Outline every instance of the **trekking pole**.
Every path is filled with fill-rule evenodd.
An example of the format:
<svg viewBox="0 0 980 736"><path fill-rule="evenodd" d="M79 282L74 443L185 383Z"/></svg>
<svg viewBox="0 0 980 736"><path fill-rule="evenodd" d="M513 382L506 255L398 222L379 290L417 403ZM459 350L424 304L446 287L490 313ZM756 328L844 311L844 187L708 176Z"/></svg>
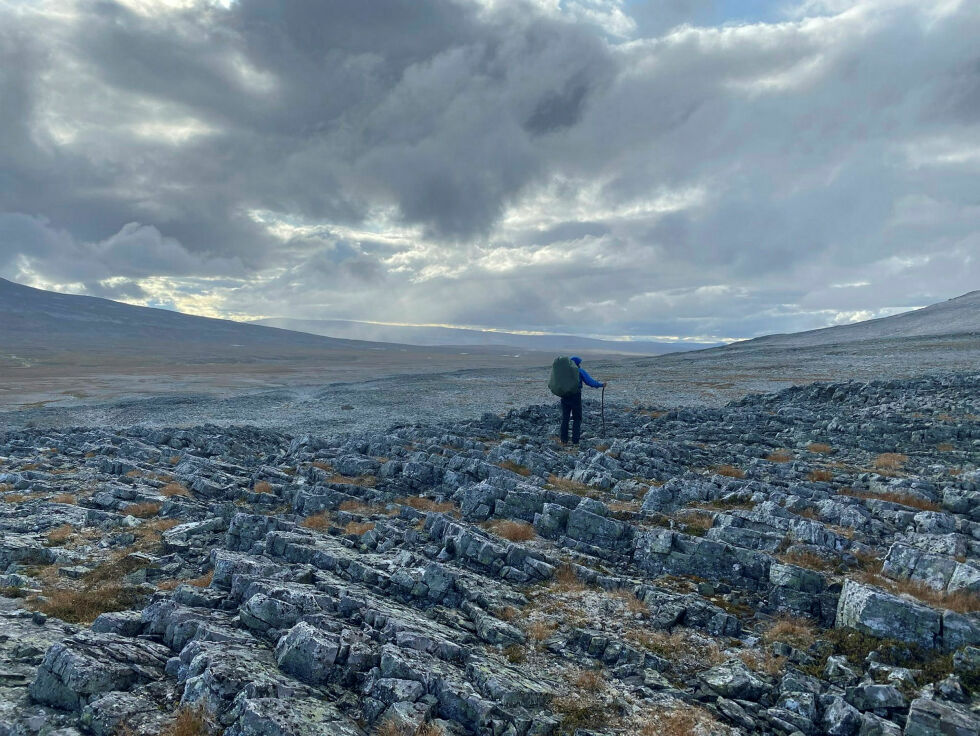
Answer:
<svg viewBox="0 0 980 736"><path fill-rule="evenodd" d="M605 385L603 385L601 392L601 408L602 428L602 432L604 438L606 434L606 429L604 413L604 397Z"/></svg>

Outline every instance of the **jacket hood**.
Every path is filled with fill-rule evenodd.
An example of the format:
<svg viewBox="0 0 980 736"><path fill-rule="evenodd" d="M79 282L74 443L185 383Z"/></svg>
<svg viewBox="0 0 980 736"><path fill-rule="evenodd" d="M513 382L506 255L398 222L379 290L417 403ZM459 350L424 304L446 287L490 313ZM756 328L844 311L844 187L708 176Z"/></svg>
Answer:
<svg viewBox="0 0 980 736"><path fill-rule="evenodd" d="M577 365L581 364L582 360L579 356L573 356L569 359Z"/></svg>

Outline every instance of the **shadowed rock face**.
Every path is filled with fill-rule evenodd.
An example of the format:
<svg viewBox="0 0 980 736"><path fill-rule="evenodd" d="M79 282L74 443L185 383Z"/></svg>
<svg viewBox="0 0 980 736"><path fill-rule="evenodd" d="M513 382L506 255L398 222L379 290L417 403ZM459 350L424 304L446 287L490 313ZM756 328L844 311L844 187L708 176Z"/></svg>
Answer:
<svg viewBox="0 0 980 736"><path fill-rule="evenodd" d="M422 723L448 734L644 733L701 724L713 734L976 734L980 683L980 470L980 375L950 375L889 382L817 384L742 399L723 408L609 408L607 434L573 450L554 443L556 408L538 405L475 420L328 436L302 435L245 427L20 430L0 438L0 736L46 733L164 733L183 703L229 736L395 733L413 734Z"/></svg>

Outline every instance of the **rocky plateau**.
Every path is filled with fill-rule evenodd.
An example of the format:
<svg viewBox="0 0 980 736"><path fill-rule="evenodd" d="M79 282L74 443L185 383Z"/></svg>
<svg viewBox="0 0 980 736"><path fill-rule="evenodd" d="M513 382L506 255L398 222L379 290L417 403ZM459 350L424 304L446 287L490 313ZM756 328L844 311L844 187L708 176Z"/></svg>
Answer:
<svg viewBox="0 0 980 736"><path fill-rule="evenodd" d="M898 380L808 384L742 398L720 407L607 406L605 436L594 421L580 447L563 447L555 441L557 410L553 405L531 406L469 420L320 435L243 426L20 428L0 434L0 736L319 736L492 734L496 736L742 734L866 736L970 736L980 732L980 373L962 372Z"/></svg>

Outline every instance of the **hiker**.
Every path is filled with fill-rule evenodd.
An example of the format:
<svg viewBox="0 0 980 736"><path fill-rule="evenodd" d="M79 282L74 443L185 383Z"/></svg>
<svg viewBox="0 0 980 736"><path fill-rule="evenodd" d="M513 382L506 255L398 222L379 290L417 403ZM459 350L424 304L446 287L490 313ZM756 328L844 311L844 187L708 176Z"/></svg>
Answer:
<svg viewBox="0 0 980 736"><path fill-rule="evenodd" d="M594 380L585 369L581 368L581 358L573 355L571 358L559 357L553 363L549 388L561 398L561 417L560 440L563 445L568 443L568 433L569 417L572 417L572 443L578 445L580 437L582 414L582 383L594 388L602 388L607 384Z"/></svg>

